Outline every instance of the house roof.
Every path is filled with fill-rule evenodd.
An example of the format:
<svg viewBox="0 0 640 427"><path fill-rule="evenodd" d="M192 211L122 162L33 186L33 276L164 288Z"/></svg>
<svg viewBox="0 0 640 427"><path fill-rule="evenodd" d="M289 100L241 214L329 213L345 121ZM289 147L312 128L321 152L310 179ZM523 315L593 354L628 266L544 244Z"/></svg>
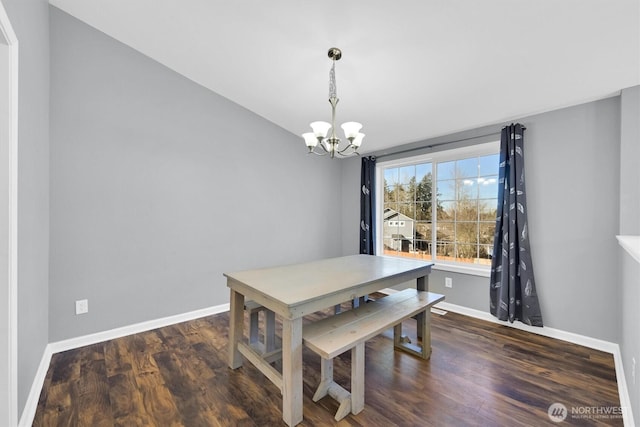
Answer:
<svg viewBox="0 0 640 427"><path fill-rule="evenodd" d="M384 208L383 218L385 221L393 219L394 220L409 221L413 221L415 220L408 216L389 208Z"/></svg>

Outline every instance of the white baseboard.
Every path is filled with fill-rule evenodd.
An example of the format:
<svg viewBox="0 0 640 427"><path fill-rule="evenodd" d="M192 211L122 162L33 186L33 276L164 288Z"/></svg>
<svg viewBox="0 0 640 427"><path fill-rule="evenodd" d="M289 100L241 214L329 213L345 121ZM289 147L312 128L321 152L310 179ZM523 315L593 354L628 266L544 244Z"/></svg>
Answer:
<svg viewBox="0 0 640 427"><path fill-rule="evenodd" d="M19 427L27 427L32 425L37 408L39 398L53 354L101 342L155 329L191 320L224 312L229 311L229 303L181 314L135 324L110 330L65 340L49 343L45 349L39 366L31 388L19 423Z"/></svg>
<svg viewBox="0 0 640 427"><path fill-rule="evenodd" d="M39 400L40 395L50 363L52 355L50 343L45 348L45 349L29 393L18 425L20 427L27 427L32 426Z"/></svg>
<svg viewBox="0 0 640 427"><path fill-rule="evenodd" d="M617 351L619 352L619 348L618 344L585 336L548 327L533 327L520 322L511 323L499 320L488 312L483 311L470 308L445 302L440 302L433 307L441 310L453 312L486 321L548 337L558 339L613 354ZM385 288L378 292L386 294L391 294L399 291L398 290L390 288Z"/></svg>
<svg viewBox="0 0 640 427"><path fill-rule="evenodd" d="M143 322L93 334L83 336L55 342L49 344L52 348L52 354L64 351L98 343L105 341L151 330L207 316L229 311L229 303L198 310L154 320Z"/></svg>
<svg viewBox="0 0 640 427"><path fill-rule="evenodd" d="M630 397L629 396L621 353L619 346L616 343L616 350L613 354L615 366L620 402L621 407L623 411L623 418L624 426L632 427L636 426L633 415Z"/></svg>
<svg viewBox="0 0 640 427"><path fill-rule="evenodd" d="M586 336L573 333L550 327L538 327L530 326L519 321L512 323L499 320L488 312L482 311L444 302L437 303L435 307L445 310L465 315L493 323L556 339L569 342L590 348L613 354L618 348L618 344Z"/></svg>
<svg viewBox="0 0 640 427"><path fill-rule="evenodd" d="M620 402L623 413L623 421L625 426L635 427L633 415L631 408L631 403L626 382L620 349L618 344L548 327L533 327L520 322L511 323L499 320L488 312L478 310L445 302L441 302L433 306L438 309L453 312L497 324L552 338L570 342L575 344L609 353L613 355ZM390 294L398 292L398 290L387 288L380 291L381 293Z"/></svg>

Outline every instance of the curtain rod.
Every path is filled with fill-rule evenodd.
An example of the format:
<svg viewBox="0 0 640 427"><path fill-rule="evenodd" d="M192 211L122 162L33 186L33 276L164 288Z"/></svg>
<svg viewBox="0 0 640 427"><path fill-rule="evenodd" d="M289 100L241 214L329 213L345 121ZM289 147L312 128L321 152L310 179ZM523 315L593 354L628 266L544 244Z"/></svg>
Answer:
<svg viewBox="0 0 640 427"><path fill-rule="evenodd" d="M470 137L432 144L407 149L385 154L374 156L376 159L403 154L420 150L429 149L440 146L454 143L467 141L469 140L487 137L489 136L500 135L502 131L497 131L486 134L478 135Z"/></svg>

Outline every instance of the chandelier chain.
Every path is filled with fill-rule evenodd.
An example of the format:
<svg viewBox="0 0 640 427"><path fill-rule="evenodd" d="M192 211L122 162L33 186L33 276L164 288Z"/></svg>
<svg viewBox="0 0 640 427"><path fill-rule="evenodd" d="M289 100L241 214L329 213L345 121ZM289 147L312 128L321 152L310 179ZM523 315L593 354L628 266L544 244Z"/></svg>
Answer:
<svg viewBox="0 0 640 427"><path fill-rule="evenodd" d="M337 98L337 89L335 75L335 60L333 60L333 64L330 70L329 77L330 77L329 82L329 98Z"/></svg>

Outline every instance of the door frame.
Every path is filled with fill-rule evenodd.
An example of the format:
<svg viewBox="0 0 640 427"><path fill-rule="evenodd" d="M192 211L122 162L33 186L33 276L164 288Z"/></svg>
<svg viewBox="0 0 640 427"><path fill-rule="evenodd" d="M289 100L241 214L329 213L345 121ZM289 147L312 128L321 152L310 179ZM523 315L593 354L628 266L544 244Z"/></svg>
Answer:
<svg viewBox="0 0 640 427"><path fill-rule="evenodd" d="M7 260L1 260L0 275L0 295L7 298L0 298L0 336L0 349L2 353L0 369L0 378L7 378L6 382L0 380L0 396L7 395L7 399L0 399L0 425L18 425L18 397L17 306L17 260L18 256L17 245L17 228L18 148L18 41L3 4L0 0L0 63L2 80L0 90L9 96L0 97L0 168L4 175L0 180L0 192L2 192L0 207L4 212L0 217L0 232L3 237L0 243L2 247L0 254L6 254Z"/></svg>

